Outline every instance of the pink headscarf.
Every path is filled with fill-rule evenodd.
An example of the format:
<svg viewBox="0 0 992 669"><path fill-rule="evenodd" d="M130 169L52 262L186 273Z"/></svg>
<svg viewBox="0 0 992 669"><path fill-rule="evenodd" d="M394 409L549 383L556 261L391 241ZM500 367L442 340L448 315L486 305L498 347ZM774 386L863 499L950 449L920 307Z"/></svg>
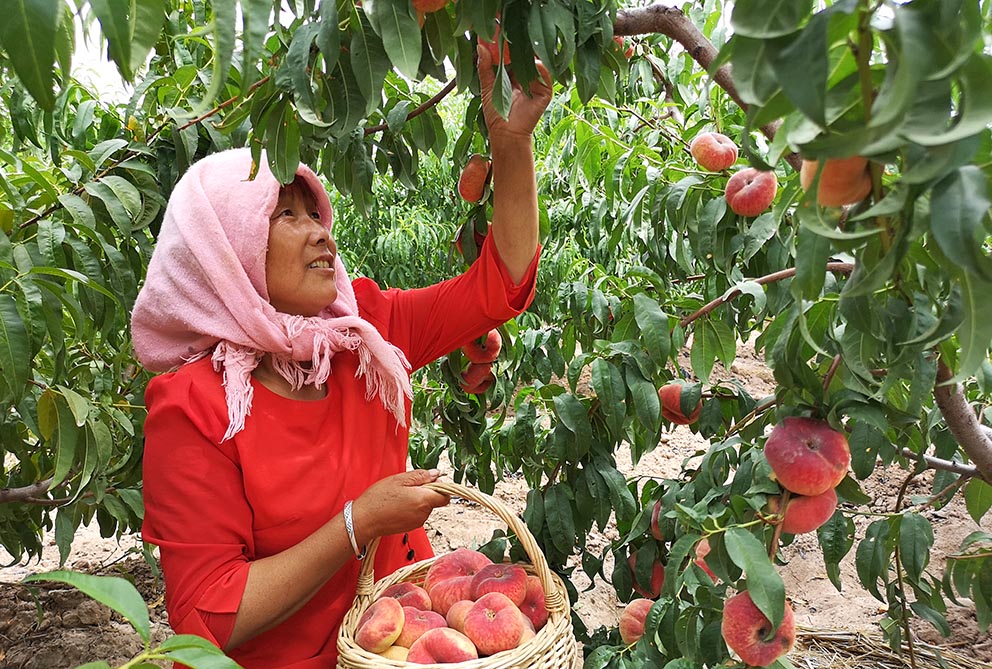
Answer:
<svg viewBox="0 0 992 669"><path fill-rule="evenodd" d="M306 384L322 385L331 373L330 359L339 351L354 351L359 358L358 376L365 376L367 400L377 396L401 426L405 424L405 400L412 397L407 360L401 351L388 342L359 313L352 286L339 255L335 259L337 299L314 318L279 313L268 301L265 272L269 217L279 198L280 186L263 159L254 180L249 180L252 160L248 149L234 149L210 155L194 164L178 182L169 200L162 228L132 314L133 343L137 359L151 371L167 371L211 353L215 370L222 371L230 423L224 441L241 430L250 412L253 392L249 377L266 353L271 354L276 371L296 389ZM314 195L323 225L331 229L332 211L326 192L314 172L301 164L295 176L305 182Z"/></svg>

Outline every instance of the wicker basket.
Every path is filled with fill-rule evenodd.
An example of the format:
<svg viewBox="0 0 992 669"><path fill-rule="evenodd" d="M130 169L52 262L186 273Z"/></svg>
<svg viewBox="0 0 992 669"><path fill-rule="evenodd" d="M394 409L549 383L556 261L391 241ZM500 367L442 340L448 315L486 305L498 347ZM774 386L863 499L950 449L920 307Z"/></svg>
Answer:
<svg viewBox="0 0 992 669"><path fill-rule="evenodd" d="M358 578L356 598L343 620L338 637L338 669L369 669L385 667L412 669L438 668L446 669L570 669L578 664L579 649L573 633L569 601L564 584L558 576L550 571L545 558L525 524L503 503L485 494L454 483L438 482L425 485L441 493L474 501L494 512L519 539L533 565L522 564L526 571L540 579L544 588L549 619L536 636L516 648L473 660L457 663L423 665L391 660L365 650L355 644L354 635L359 619L381 592L391 585L404 581L421 584L430 566L437 558L431 558L403 567L379 581L374 581L373 566L378 540L371 542Z"/></svg>

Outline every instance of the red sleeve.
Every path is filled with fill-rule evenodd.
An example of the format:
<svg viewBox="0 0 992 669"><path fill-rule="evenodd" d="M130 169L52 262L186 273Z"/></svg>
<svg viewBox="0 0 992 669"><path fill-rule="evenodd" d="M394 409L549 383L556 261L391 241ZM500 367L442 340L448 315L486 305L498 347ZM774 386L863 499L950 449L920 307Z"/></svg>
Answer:
<svg viewBox="0 0 992 669"><path fill-rule="evenodd" d="M536 253L521 282L517 285L512 282L490 236L483 245L479 257L465 273L429 287L407 290L391 289L383 291L370 279L355 280L354 287L362 317L374 324L389 341L404 351L414 370L426 365L520 314L530 305L534 297L540 248Z"/></svg>
<svg viewBox="0 0 992 669"><path fill-rule="evenodd" d="M143 489L145 508L143 539L160 547L160 559L167 587L166 600L170 623L176 633L200 635L222 648L229 638L247 579L250 559L254 551L251 532L252 515L244 493L240 468L234 448L218 445L226 420L222 389L214 393L217 397L205 397L187 373L161 375L150 382L146 395L148 414L145 425L145 447L143 463Z"/></svg>

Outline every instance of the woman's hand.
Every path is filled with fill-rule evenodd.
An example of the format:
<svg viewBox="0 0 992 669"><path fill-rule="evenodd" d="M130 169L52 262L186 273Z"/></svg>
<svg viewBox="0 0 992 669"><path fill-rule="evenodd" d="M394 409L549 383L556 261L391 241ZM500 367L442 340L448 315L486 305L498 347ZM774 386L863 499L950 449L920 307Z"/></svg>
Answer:
<svg viewBox="0 0 992 669"><path fill-rule="evenodd" d="M414 470L390 476L375 483L365 490L353 503L354 528L358 544L364 544L376 537L406 532L423 526L433 509L447 505L450 500L448 496L423 487L423 484L436 481L440 476L436 470Z"/></svg>
<svg viewBox="0 0 992 669"><path fill-rule="evenodd" d="M477 49L478 59L477 65L479 73L483 110L491 141L496 142L503 137L525 137L529 139L552 97L552 82L549 70L539 61L535 62L540 78L531 82L529 88L529 96L511 74L512 100L508 118L502 118L493 105L492 95L495 78L494 64L491 51L480 44Z"/></svg>

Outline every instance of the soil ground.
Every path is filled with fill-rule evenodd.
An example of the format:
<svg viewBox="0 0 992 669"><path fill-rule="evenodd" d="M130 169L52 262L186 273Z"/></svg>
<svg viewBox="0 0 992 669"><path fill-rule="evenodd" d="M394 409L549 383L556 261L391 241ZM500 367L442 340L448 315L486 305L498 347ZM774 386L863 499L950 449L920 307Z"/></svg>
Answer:
<svg viewBox="0 0 992 669"><path fill-rule="evenodd" d="M0 580L0 669L70 669L88 661L105 660L113 667L124 663L141 649L141 641L128 625L105 608L70 588L39 588L33 593L16 583L26 575L58 568L58 552L52 540L39 561L15 565L0 551ZM787 562L780 570L795 609L797 624L810 630L875 634L885 606L859 586L851 552L842 563L843 590L837 591L827 578L815 535L804 535L782 551ZM125 576L136 584L150 606L154 645L170 635L165 617L162 582L140 556L140 541L135 537L104 540L94 528L82 528L75 539L67 567L77 571ZM436 511L428 524L429 535L437 553L485 542L500 523L487 508L456 499L447 507ZM992 666L992 633L980 633L973 608L949 605L950 638L942 638L930 625L918 620L913 629L916 639L974 660L974 666ZM992 519L987 515L980 527L969 517L960 498L942 509L925 511L933 523L936 540L931 556L930 573L941 575L945 557L956 550L964 537L976 530L992 531ZM687 428L679 427L666 436L666 440L634 466L628 461L619 463L623 471L640 475L676 477L683 461L707 445ZM590 629L616 625L621 608L610 585L598 582L588 591L580 569L575 572L580 598L574 609ZM733 367L725 374L740 379L757 398L773 393L774 382L768 369L749 348L742 348ZM894 468L877 471L862 487L875 501L873 511L888 511L906 473ZM520 512L527 492L523 479L512 478L499 483L495 496ZM807 658L801 645L791 654L795 666L812 667L843 666L835 661L819 659L811 649ZM910 488L910 494L925 496L931 493L930 477L923 475ZM588 538L591 546L605 546L616 536L608 531ZM869 521L863 516L855 517L859 533ZM880 667L880 664L842 664L846 667Z"/></svg>

